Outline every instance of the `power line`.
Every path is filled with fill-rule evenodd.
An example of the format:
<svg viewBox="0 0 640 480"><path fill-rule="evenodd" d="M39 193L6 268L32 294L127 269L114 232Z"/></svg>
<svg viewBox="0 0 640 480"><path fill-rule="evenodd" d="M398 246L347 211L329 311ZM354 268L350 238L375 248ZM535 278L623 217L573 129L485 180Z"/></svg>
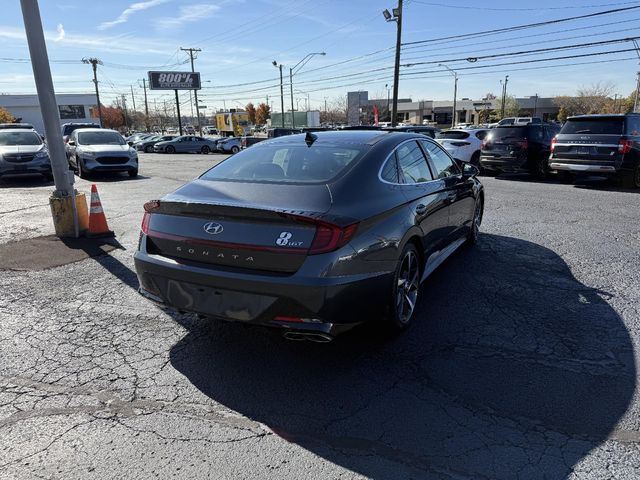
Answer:
<svg viewBox="0 0 640 480"><path fill-rule="evenodd" d="M609 10L583 15L563 18L541 22L520 25L465 34L428 39L403 43L403 45L409 45L429 43L438 41L465 38L472 38L478 36L483 36L489 34L493 34L520 30L555 24L576 20L618 13L631 10L640 9L640 6L633 6L631 7L627 7Z"/></svg>
<svg viewBox="0 0 640 480"><path fill-rule="evenodd" d="M540 7L534 8L489 7L485 5L481 7L466 5L452 5L435 2L427 2L420 0L413 0L413 3L429 6L448 8L471 10L475 9L485 11L536 11L540 10ZM578 9L579 8L596 8L614 6L636 4L639 2L633 2L620 2L603 4L587 5L578 5L555 7L544 7L545 10Z"/></svg>

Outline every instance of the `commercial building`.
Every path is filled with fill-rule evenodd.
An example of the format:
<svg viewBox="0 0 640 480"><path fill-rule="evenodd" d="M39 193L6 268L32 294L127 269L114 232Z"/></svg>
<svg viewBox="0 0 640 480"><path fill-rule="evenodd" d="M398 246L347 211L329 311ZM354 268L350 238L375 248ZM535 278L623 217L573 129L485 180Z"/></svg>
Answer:
<svg viewBox="0 0 640 480"><path fill-rule="evenodd" d="M55 96L59 111L60 123L79 122L86 122L99 123L97 112L96 96L92 94L59 94ZM32 124L38 132L44 134L44 126L38 96L36 95L22 95L0 94L0 106L10 112L18 121Z"/></svg>
<svg viewBox="0 0 640 480"><path fill-rule="evenodd" d="M452 122L453 110L453 101L442 101L432 100L412 101L412 99L398 99L397 122L409 124L435 124L442 127L450 126ZM374 104L378 106L379 113L379 121L390 121L390 114L387 108L387 99L368 99L368 92L364 91L349 92L347 96L347 120L349 125L372 124ZM467 98L463 98L456 101L455 123L469 123L476 124L483 123L489 112L497 108L498 104L497 99L484 99L474 100ZM560 109L556 106L553 98L544 98L536 96L517 98L520 109L518 116L540 116L544 121L555 119Z"/></svg>

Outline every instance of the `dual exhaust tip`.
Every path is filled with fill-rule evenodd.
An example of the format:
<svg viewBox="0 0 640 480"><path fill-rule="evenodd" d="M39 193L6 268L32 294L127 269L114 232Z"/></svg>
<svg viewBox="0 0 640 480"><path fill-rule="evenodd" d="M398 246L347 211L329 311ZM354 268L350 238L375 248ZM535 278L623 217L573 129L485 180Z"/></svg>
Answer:
<svg viewBox="0 0 640 480"><path fill-rule="evenodd" d="M324 333L314 332L306 332L288 331L283 334L285 339L293 341L310 341L318 343L328 343L333 340L333 336Z"/></svg>

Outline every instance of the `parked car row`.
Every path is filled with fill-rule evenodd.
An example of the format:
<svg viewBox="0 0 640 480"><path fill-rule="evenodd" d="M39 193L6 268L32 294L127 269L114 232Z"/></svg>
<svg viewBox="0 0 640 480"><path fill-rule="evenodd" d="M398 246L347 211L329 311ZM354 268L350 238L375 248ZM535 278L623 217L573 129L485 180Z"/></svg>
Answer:
<svg viewBox="0 0 640 480"><path fill-rule="evenodd" d="M542 124L530 123L523 125L502 125L490 130L482 144L479 166L485 174L498 174L504 172L528 172L544 179L550 174L557 174L563 181L572 182L577 176L596 175L616 179L622 186L640 188L640 115L636 114L614 115L582 115L568 118L562 127L555 124L546 123Z"/></svg>

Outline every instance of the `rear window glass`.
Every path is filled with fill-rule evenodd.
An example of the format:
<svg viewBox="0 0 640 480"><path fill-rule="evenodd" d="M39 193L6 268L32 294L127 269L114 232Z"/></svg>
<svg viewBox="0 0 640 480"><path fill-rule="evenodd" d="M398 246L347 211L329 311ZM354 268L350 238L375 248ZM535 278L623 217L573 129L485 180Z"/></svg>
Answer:
<svg viewBox="0 0 640 480"><path fill-rule="evenodd" d="M624 122L623 118L603 118L601 119L583 119L568 120L562 128L560 132L562 134L601 134L620 135L624 133Z"/></svg>
<svg viewBox="0 0 640 480"><path fill-rule="evenodd" d="M42 140L40 136L34 132L19 132L7 130L8 131L0 131L0 145L42 145Z"/></svg>
<svg viewBox="0 0 640 480"><path fill-rule="evenodd" d="M468 138L471 135L467 132L459 131L446 131L439 133L436 138L441 139L456 139L460 140Z"/></svg>
<svg viewBox="0 0 640 480"><path fill-rule="evenodd" d="M87 128L99 128L99 125L90 124L88 125L66 125L64 128L63 136L64 134L65 136L69 135L74 131L78 129Z"/></svg>
<svg viewBox="0 0 640 480"><path fill-rule="evenodd" d="M310 147L304 145L262 145L258 144L240 152L217 165L202 175L201 179L261 182L310 183L327 182L338 175L361 158L369 147L358 145L340 146L314 145Z"/></svg>
<svg viewBox="0 0 640 480"><path fill-rule="evenodd" d="M526 128L522 127L500 127L492 130L490 134L490 138L495 141L496 140L521 139L526 138Z"/></svg>

